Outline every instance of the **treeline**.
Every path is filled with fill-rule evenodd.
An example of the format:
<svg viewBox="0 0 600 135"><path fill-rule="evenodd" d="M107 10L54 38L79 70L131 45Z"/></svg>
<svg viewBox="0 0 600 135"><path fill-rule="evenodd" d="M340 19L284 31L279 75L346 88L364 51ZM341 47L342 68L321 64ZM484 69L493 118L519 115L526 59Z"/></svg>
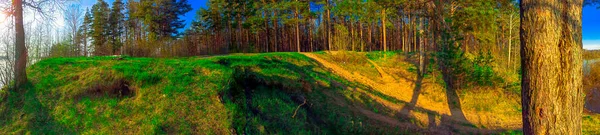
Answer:
<svg viewBox="0 0 600 135"><path fill-rule="evenodd" d="M186 24L179 18L193 8L184 0L129 0L125 2L116 0L110 5L102 0L98 0L91 10L86 10L81 24L73 28L73 36L69 47L76 56L103 55L162 56L187 56L247 52L268 52L291 51L308 52L326 50L377 51L401 50L405 52L426 51L434 51L441 38L440 30L447 29L457 41L456 45L469 54L476 54L475 52L487 51L517 64L514 57L517 53L518 33L519 16L516 2L511 0L478 0L452 1L438 0L434 1L420 0L403 1L397 0L364 1L342 0L262 0L258 1L234 0L230 1L220 0L210 0L207 8L198 10L196 20L183 33L179 33Z"/></svg>
<svg viewBox="0 0 600 135"><path fill-rule="evenodd" d="M329 50L370 51L399 51L416 56L420 74L427 74L425 69L430 61L435 61L435 68L439 68L444 73L444 80L452 87L457 87L475 85L495 85L499 77L495 72L499 70L516 73L520 62L519 51L519 8L516 1L510 0L383 0L368 1L348 0L263 0L251 1L235 0L231 1L217 0L211 0L207 9L200 9L197 13L197 19L180 40L186 56L232 53L276 52L280 51L299 52L307 52Z"/></svg>
<svg viewBox="0 0 600 135"><path fill-rule="evenodd" d="M175 51L181 50L174 50L176 38L181 36L178 30L185 26L184 21L179 17L193 9L186 0L127 0L125 4L122 0L116 0L110 5L102 0L98 0L91 9L86 10L84 15L82 23L78 23L81 14L77 12L79 8L68 9L65 13L67 22L74 24L68 27L74 31L71 33L72 38L65 42L55 44L52 50L53 56L60 56L121 55L144 56L173 56Z"/></svg>
<svg viewBox="0 0 600 135"><path fill-rule="evenodd" d="M211 0L207 9L199 9L197 19L183 37L187 50L194 54L206 54L240 52L311 51L332 50L373 51L401 50L407 52L417 51L422 48L433 48L436 42L435 35L443 27L450 27L460 42L462 49L468 52L483 50L497 52L505 52L517 48L511 45L518 43L518 31L519 17L517 4L511 0L474 0L458 1L396 0L362 1L346 0L270 0L252 1L236 0L238 1ZM445 19L447 24L434 23L434 20ZM518 51L512 50L513 55Z"/></svg>

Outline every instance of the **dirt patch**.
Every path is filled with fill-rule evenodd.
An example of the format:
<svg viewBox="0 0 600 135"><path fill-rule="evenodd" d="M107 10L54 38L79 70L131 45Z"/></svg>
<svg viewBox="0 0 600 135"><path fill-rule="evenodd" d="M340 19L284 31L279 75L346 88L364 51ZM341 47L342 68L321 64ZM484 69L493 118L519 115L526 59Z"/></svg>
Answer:
<svg viewBox="0 0 600 135"><path fill-rule="evenodd" d="M123 79L116 79L118 80L107 83L100 83L92 87L88 90L87 91L87 95L94 96L106 96L104 95L111 97L130 97L134 95L135 94L135 90L130 87L130 83L127 81Z"/></svg>

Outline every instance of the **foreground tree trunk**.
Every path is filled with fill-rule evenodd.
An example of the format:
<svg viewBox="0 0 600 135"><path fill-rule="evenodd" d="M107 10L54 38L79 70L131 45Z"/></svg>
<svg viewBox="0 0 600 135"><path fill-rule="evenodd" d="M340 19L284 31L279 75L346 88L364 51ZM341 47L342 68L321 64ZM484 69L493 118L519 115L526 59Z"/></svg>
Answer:
<svg viewBox="0 0 600 135"><path fill-rule="evenodd" d="M550 134L566 134L570 135L577 134L581 134L581 116L583 109L583 101L584 95L582 89L582 24L581 20L582 6L582 0L521 0L521 41L522 82L523 130L525 134L537 134L541 135Z"/></svg>
<svg viewBox="0 0 600 135"><path fill-rule="evenodd" d="M15 85L16 89L18 89L24 84L27 82L26 70L27 56L27 51L25 45L25 39L23 17L23 7L22 0L13 0L14 13L15 23L15 34L16 39L15 44L15 63L14 67L15 77Z"/></svg>

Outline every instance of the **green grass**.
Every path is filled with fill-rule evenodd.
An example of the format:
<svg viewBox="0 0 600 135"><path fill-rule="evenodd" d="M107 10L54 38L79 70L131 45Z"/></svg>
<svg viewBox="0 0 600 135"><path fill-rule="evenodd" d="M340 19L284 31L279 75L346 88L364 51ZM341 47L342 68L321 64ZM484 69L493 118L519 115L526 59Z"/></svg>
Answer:
<svg viewBox="0 0 600 135"><path fill-rule="evenodd" d="M70 58L54 58L41 61L28 68L28 76L30 83L21 91L0 92L0 133L65 134L78 133L89 134L155 134L176 133L239 134L243 133L254 134L262 133L271 134L370 134L404 132L385 125L367 121L365 116L357 115L346 106L336 105L322 92L326 91L338 94L346 90L341 86L332 85L332 81L340 82L344 85L355 85L332 74L307 57L297 53L270 53L266 54L247 55L241 54L203 58L140 58L126 57L122 60L116 60L112 57ZM124 86L130 89L130 93L122 92ZM308 102L295 112L305 99ZM356 99L345 99L349 101Z"/></svg>

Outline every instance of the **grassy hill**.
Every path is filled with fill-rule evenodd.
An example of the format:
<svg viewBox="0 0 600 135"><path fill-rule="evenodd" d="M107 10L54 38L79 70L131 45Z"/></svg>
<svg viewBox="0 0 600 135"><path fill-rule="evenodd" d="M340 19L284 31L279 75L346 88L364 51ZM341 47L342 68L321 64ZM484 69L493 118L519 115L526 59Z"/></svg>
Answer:
<svg viewBox="0 0 600 135"><path fill-rule="evenodd" d="M456 133L479 134L519 134L520 120L520 109L519 94L508 87L474 87L450 91L445 89L437 71L425 76L418 76L410 57L393 53L322 53L292 53L238 54L201 58L134 58L130 57L54 58L41 61L28 68L29 84L25 90L8 92L6 88L0 92L0 133L62 134L67 133L100 134L161 134L170 133L243 134L409 134L420 133L441 134ZM584 133L600 134L600 116L587 113L584 117ZM515 74L507 73L503 78L511 78Z"/></svg>

